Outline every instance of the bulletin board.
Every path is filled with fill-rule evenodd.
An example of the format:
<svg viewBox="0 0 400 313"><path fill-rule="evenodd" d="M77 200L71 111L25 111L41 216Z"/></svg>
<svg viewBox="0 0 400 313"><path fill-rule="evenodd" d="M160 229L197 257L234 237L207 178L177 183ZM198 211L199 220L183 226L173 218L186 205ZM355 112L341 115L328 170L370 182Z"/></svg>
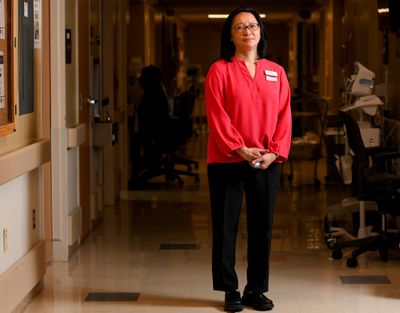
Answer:
<svg viewBox="0 0 400 313"><path fill-rule="evenodd" d="M34 0L18 0L18 104L19 108L18 112L19 116L34 112L34 37L34 22L35 18L34 9Z"/></svg>
<svg viewBox="0 0 400 313"><path fill-rule="evenodd" d="M12 0L0 0L0 136L3 136L15 131L15 111L12 99L11 100L12 68L11 58L12 52L12 30L11 26L12 10L11 6Z"/></svg>

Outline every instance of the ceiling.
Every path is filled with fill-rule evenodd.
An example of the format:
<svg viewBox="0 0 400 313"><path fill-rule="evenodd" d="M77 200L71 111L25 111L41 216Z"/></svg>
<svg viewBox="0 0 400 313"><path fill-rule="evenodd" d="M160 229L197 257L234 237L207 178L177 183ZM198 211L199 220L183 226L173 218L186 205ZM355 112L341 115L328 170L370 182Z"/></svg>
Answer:
<svg viewBox="0 0 400 313"><path fill-rule="evenodd" d="M299 14L297 13L301 10L313 9L317 7L317 4L323 2L323 0L248 0L244 1L236 0L155 0L156 5L167 10L170 14L177 15L189 23L202 22L208 22L207 14L212 13L228 13L233 9L237 7L244 6L252 7L260 13L265 13L268 21L283 21L288 20Z"/></svg>

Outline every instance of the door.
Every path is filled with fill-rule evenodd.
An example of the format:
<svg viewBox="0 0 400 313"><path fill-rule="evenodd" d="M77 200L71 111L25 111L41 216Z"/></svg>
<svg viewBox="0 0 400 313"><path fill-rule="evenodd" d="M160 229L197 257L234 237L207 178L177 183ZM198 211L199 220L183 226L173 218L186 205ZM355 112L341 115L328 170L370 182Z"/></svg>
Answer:
<svg viewBox="0 0 400 313"><path fill-rule="evenodd" d="M80 0L78 3L78 14L79 44L78 54L79 62L79 84L78 88L79 92L79 123L84 124L86 129L85 136L85 142L79 146L79 182L80 186L79 190L80 198L80 203L82 210L82 225L81 240L90 232L90 149L91 117L89 104L88 102L90 89L89 88L90 75L89 68L89 15L90 9L89 4L89 0Z"/></svg>
<svg viewBox="0 0 400 313"><path fill-rule="evenodd" d="M96 83L99 79L100 72L99 68L99 41L100 35L99 18L101 9L100 0L78 0L79 45L79 96L80 100L79 115L79 123L84 124L86 130L85 137L85 142L80 146L79 157L80 167L79 171L80 179L80 203L82 210L82 230L81 239L87 236L99 215L102 204L97 195L102 194L96 190L100 184L98 180L96 173L101 172L101 163L97 161L99 152L95 150L92 144L92 140L94 119L98 116L100 92L100 86Z"/></svg>

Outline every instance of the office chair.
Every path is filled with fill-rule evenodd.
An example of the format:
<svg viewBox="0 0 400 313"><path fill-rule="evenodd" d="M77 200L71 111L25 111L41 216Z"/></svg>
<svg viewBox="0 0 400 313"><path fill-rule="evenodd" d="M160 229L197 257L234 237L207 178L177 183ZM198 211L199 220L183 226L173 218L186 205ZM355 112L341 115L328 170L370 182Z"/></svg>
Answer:
<svg viewBox="0 0 400 313"><path fill-rule="evenodd" d="M194 123L193 112L196 98L194 90L190 89L189 90L182 92L179 96L175 98L173 117L171 123L176 123L180 126L178 127L171 126L176 129L174 139L175 137L175 143L178 148L183 145L187 143L189 139L196 135L196 134L193 128ZM189 173L191 172L193 168L198 169L199 165L198 161L182 157L175 153L175 158L174 160L176 164L181 164L186 166ZM197 182L198 180L198 174L193 174ZM191 175L186 172L185 175Z"/></svg>
<svg viewBox="0 0 400 313"><path fill-rule="evenodd" d="M179 101L177 101L174 112L180 112L178 114L166 119L163 123L163 129L157 129L160 134L156 140L147 140L145 135L143 144L145 152L144 158L147 164L133 179L130 184L130 188L136 189L144 186L147 181L158 176L164 176L167 182L176 180L181 187L184 183L182 176L187 176L194 177L196 183L200 181L199 174L193 171L192 167L198 168L198 161L187 159L178 156L177 151L180 147L186 144L188 140L192 135L193 121L192 115L194 100L189 92L185 92L179 96ZM187 166L187 170L179 169L176 167L179 163Z"/></svg>
<svg viewBox="0 0 400 313"><path fill-rule="evenodd" d="M332 257L339 260L342 256L341 250L348 247L356 247L352 252L351 256L347 261L347 267L356 267L358 264L357 257L365 252L370 251L378 250L382 261L387 261L388 257L389 248L394 247L398 248L400 241L398 232L394 233L388 231L387 219L388 215L395 217L400 214L400 176L390 173L390 161L400 157L400 151L394 148L388 147L380 147L366 148L363 142L360 129L358 124L349 113L339 112L340 118L346 129L346 134L349 146L353 153L352 174L351 193L358 201L360 205L360 210L364 209L365 202L375 201L377 210L382 218L382 223L379 230L374 234L370 234L363 238L358 238L337 243L333 248ZM365 222L365 211L361 211L360 218L360 225Z"/></svg>

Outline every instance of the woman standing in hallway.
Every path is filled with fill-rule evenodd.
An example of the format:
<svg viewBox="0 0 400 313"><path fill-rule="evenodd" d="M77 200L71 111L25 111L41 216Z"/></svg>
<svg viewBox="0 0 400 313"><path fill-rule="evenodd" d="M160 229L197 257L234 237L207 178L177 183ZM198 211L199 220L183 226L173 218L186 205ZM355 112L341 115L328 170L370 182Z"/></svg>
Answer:
<svg viewBox="0 0 400 313"><path fill-rule="evenodd" d="M274 306L272 301L263 294L268 291L270 249L275 199L279 181L280 163L287 159L290 147L291 132L290 88L283 67L266 59L266 33L259 14L252 8L236 8L224 22L221 37L221 58L213 63L207 75L205 89L207 115L210 132L208 140L208 173L213 233L212 268L214 290L225 291L224 311L241 311L245 305L259 311L271 310ZM247 257L247 281L242 298L240 293L238 279L235 269L235 248L243 193L246 193L248 246Z"/></svg>

